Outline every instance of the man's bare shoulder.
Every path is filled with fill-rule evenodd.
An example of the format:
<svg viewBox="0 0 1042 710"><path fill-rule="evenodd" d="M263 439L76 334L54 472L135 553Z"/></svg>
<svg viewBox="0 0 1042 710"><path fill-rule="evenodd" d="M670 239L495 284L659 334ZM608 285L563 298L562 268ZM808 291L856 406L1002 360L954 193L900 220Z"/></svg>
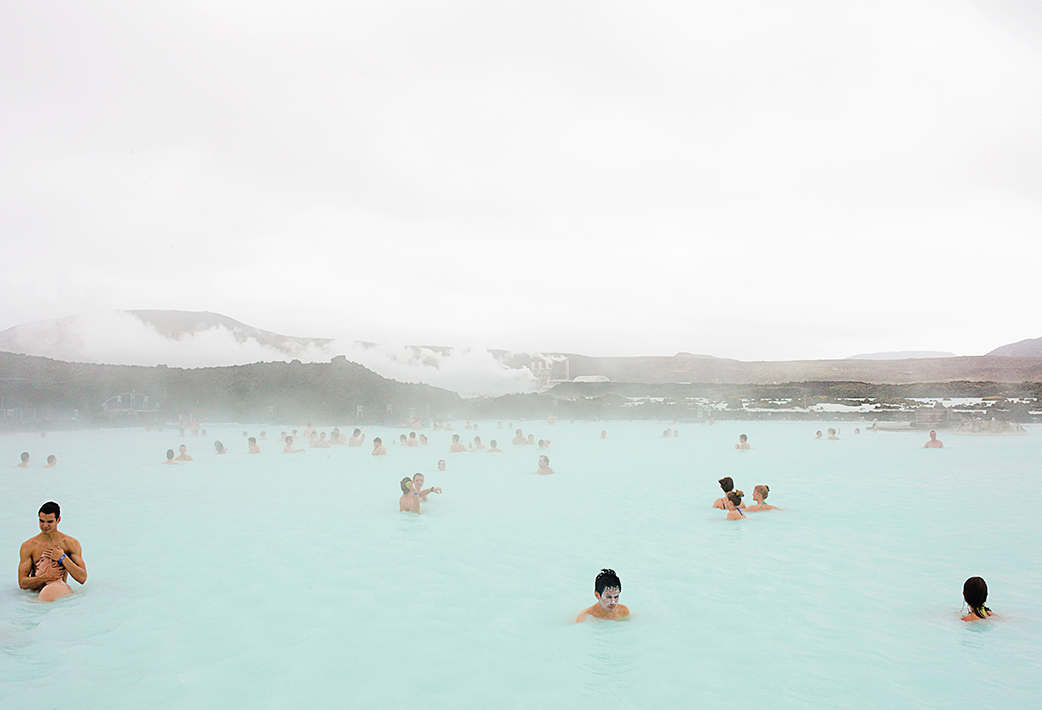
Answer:
<svg viewBox="0 0 1042 710"><path fill-rule="evenodd" d="M81 546L79 541L70 535L62 534L62 538L63 548L67 551L71 551L76 552L80 550Z"/></svg>
<svg viewBox="0 0 1042 710"><path fill-rule="evenodd" d="M619 603L617 618L622 618L627 617L631 614L628 606Z"/></svg>

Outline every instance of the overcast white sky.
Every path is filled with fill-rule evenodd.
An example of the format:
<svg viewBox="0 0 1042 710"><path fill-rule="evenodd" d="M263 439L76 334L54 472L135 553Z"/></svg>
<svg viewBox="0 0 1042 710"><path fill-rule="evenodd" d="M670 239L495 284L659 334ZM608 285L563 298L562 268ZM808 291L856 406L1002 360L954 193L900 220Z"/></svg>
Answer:
<svg viewBox="0 0 1042 710"><path fill-rule="evenodd" d="M209 310L288 335L447 345L468 341L491 347L628 355L692 352L750 360L843 357L861 352L920 349L979 354L1008 342L1042 335L1037 316L1042 255L1042 6L952 4L489 4L0 4L0 234L2 238L0 328L102 308Z"/></svg>

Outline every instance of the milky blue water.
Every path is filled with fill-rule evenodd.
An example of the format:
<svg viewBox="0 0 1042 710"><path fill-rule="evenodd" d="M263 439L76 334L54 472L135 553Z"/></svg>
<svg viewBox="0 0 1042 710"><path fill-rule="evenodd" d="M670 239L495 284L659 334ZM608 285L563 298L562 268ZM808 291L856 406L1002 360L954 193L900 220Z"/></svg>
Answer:
<svg viewBox="0 0 1042 710"><path fill-rule="evenodd" d="M431 445L372 458L369 449L340 447L287 456L275 441L261 442L263 454L247 457L242 425L210 426L207 439L132 430L0 436L0 557L8 567L0 593L0 706L65 708L342 707L731 707L753 702L775 708L1025 708L1042 703L1042 519L1032 500L1042 472L1042 430L1011 438L944 436L944 450L923 450L921 434L861 433L841 423L841 441L811 440L827 423L720 423L710 428L681 424L679 438L661 439L664 423L513 423L551 440L552 478L534 475L539 451L510 445L511 433L488 423L460 435L499 439L503 454L448 453L450 432L429 432ZM37 532L36 510L52 498L62 504L61 530L81 540L90 577L72 596L47 605L16 587L17 546ZM593 579L603 565L618 571L633 621L569 623L593 601ZM751 497L754 484L769 483L776 510L731 523L710 506L727 474ZM962 582L975 574L987 579L998 620L973 625L959 621ZM398 513L399 479L418 471L442 488L419 517ZM185 441L196 461L175 467L161 466L165 451ZM743 431L754 449L740 454L732 446ZM32 453L31 469L14 467L22 450ZM211 447L219 437L233 453L218 457ZM388 442L402 430L369 428ZM41 469L49 453L59 456L57 469ZM436 472L437 459L448 459L448 471Z"/></svg>

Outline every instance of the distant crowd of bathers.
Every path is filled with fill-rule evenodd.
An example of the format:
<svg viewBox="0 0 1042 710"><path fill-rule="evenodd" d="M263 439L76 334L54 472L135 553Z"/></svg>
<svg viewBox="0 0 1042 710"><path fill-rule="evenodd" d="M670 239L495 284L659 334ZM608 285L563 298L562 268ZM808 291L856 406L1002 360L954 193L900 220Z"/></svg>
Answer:
<svg viewBox="0 0 1042 710"><path fill-rule="evenodd" d="M49 500L38 511L39 534L23 543L20 549L18 579L20 588L37 592L39 601L51 601L72 593L68 578L85 585L87 573L79 540L58 531L61 515L58 503ZM580 623L589 618L608 620L629 620L630 610L619 601L623 584L614 570L606 568L597 573L594 584L595 604L582 611L575 620ZM743 491L736 489L732 477L726 476L717 481L724 495L713 502L712 508L726 510L726 520L745 520L747 514L781 509L766 502L771 490L767 484L753 486L753 505L745 505ZM442 494L442 488L435 486L425 487L425 477L421 472L400 480L399 512L421 514L420 502L426 502L431 494ZM964 582L963 597L969 611L960 618L964 621L979 621L996 616L986 604L988 591L986 582L980 577L971 577ZM367 435L357 428L346 438L335 426L329 433L316 431L309 422L301 435L310 448L327 448L339 445L356 447L364 444ZM478 435L465 446L454 433L449 449L450 453L482 451L501 453L494 438L486 448ZM302 453L307 449L294 447L298 430L294 429L289 433L283 430L278 438L285 453ZM164 465L194 461L185 444L180 444L176 456L173 448L167 451ZM408 435L402 434L396 443L404 447L418 447L428 445L427 436L411 431ZM252 437L244 430L248 454L260 454L259 442L267 439L266 431L261 431L259 437ZM526 435L518 428L512 443L518 446L536 445L534 435ZM542 475L554 474L547 455L539 455L536 473ZM377 436L373 441L372 456L383 456L388 452ZM747 435L742 433L734 447L741 452L751 450ZM923 448L943 448L934 430ZM18 468L28 468L31 454L23 451ZM228 452L222 442L216 441L213 448L218 456ZM662 438L677 438L679 430L666 429ZM539 439L539 449L549 449L550 439ZM44 468L53 468L58 460L52 454ZM838 440L838 431L830 427L828 439ZM438 460L438 471L446 471L446 459ZM190 421L196 430L205 432L193 417ZM451 430L451 425L439 425L436 430ZM599 439L607 439L607 431L602 429ZM822 438L822 431L816 431L815 439ZM466 429L478 429L468 421ZM554 423L552 414L547 423Z"/></svg>

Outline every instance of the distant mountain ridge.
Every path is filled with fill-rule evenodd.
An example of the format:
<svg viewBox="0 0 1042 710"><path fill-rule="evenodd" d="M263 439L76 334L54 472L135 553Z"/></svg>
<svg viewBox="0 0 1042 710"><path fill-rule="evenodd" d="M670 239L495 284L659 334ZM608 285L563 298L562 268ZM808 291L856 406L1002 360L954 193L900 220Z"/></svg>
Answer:
<svg viewBox="0 0 1042 710"><path fill-rule="evenodd" d="M895 351L893 352L884 352L860 354L848 357L847 360L895 360L957 357L955 353L936 351Z"/></svg>
<svg viewBox="0 0 1042 710"><path fill-rule="evenodd" d="M204 348L215 345L213 336L219 333L230 335L230 341L240 346L249 346L258 359L273 359L278 356L300 358L316 352L332 357L335 353L325 352L333 341L325 338L310 338L287 336L253 327L218 313L169 310L135 310L86 313L50 320L17 325L0 332L0 350L70 361L148 365L164 363L163 354ZM192 366L238 364L205 362L205 354L201 354L201 361ZM120 361L121 347L129 359ZM143 344L143 340L148 340L148 349ZM191 342L196 337L200 342Z"/></svg>
<svg viewBox="0 0 1042 710"><path fill-rule="evenodd" d="M1004 357L1020 357L1037 358L1042 357L1042 338L1036 338L1034 339L1028 339L1005 345L995 349L986 354L989 356Z"/></svg>
<svg viewBox="0 0 1042 710"><path fill-rule="evenodd" d="M323 346L333 343L332 339L287 336L253 327L226 316L206 311L200 312L164 310L131 310L126 312L151 325L162 335L176 339L181 339L186 335L222 326L231 332L239 343L251 338L268 347L291 352L295 349L311 346ZM9 331L4 331L1 336Z"/></svg>

